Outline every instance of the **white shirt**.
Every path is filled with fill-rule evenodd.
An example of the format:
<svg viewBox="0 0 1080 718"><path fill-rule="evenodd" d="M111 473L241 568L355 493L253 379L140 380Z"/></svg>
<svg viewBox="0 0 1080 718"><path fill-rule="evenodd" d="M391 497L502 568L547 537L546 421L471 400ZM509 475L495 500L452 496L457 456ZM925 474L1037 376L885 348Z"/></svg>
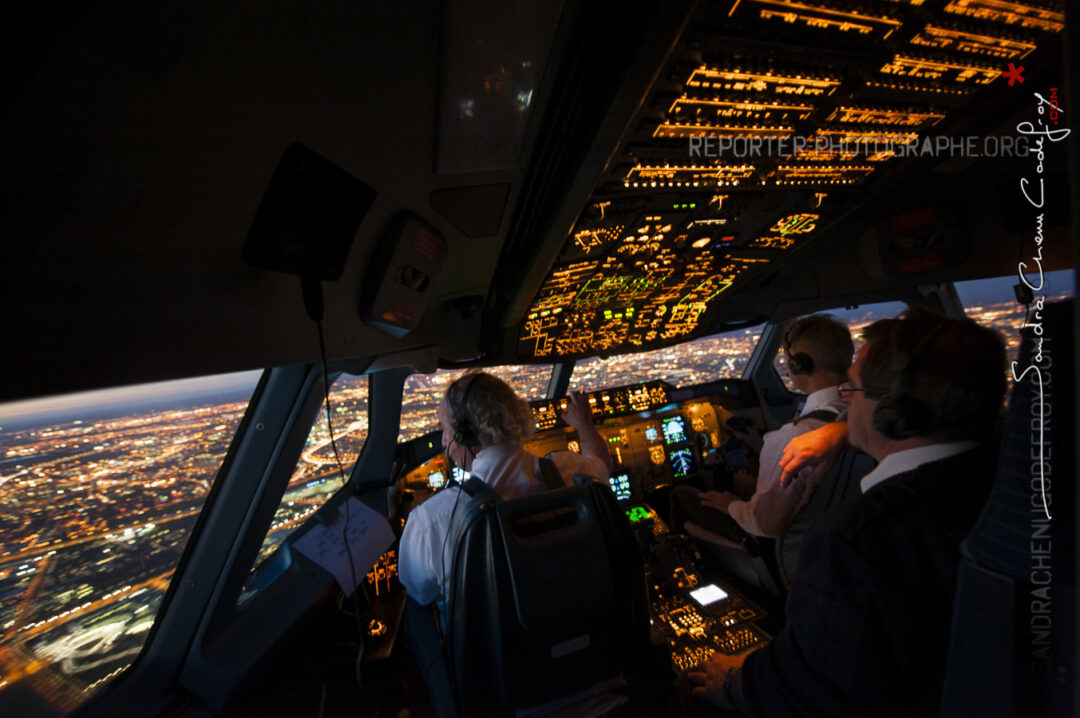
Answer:
<svg viewBox="0 0 1080 718"><path fill-rule="evenodd" d="M860 486L863 495L878 484L892 477L915 469L921 465L941 460L971 450L979 444L975 441L962 441L958 442L932 444L899 451L886 455L875 468L861 479Z"/></svg>
<svg viewBox="0 0 1080 718"><path fill-rule="evenodd" d="M412 510L405 525L399 548L399 578L411 598L423 606L437 600L439 612L443 615L446 588L452 569L456 545L451 539L451 518L456 522L469 498L456 486L438 492ZM479 478L502 498L507 500L546 490L538 458L517 444L505 443L483 449L476 456L470 468L471 476ZM549 457L569 486L575 473L584 474L606 482L610 473L602 460L566 451L549 453Z"/></svg>
<svg viewBox="0 0 1080 718"><path fill-rule="evenodd" d="M807 497L807 483L805 479L812 469L806 468L786 488L780 485L781 468L780 460L787 445L794 437L823 426L827 421L815 419L792 421L771 432L765 433L759 457L759 471L755 492L749 501L735 500L729 505L728 512L744 530L754 535L777 537L783 534L792 517ZM847 404L840 396L836 386L818 390L807 397L806 404L798 416L802 417L819 410L835 412L842 419L846 414Z"/></svg>

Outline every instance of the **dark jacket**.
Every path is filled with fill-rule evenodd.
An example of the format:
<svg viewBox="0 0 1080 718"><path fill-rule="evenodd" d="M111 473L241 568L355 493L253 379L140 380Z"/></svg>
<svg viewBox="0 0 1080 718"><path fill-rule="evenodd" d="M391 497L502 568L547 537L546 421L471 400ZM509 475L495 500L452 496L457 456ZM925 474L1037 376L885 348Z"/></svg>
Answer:
<svg viewBox="0 0 1080 718"><path fill-rule="evenodd" d="M788 626L770 645L746 658L739 692L743 710L751 716L937 716L941 696L961 541L970 531L987 496L994 477L993 451L984 446L890 478L839 507L808 534L801 553L799 574L791 588L787 604Z"/></svg>

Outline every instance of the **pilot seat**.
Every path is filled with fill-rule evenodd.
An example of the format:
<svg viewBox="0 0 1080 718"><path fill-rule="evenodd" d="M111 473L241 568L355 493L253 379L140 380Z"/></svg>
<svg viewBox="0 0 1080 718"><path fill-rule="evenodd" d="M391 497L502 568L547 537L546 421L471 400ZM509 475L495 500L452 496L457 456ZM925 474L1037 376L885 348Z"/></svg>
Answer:
<svg viewBox="0 0 1080 718"><path fill-rule="evenodd" d="M581 716L630 714L631 687L643 686L651 649L646 585L643 568L629 524L609 488L594 481L503 502L480 481L473 478L463 488L473 498L461 507L441 661L422 668L436 716ZM409 629L414 641L418 630L436 631L435 611L412 604ZM415 618L418 614L426 617L422 627Z"/></svg>

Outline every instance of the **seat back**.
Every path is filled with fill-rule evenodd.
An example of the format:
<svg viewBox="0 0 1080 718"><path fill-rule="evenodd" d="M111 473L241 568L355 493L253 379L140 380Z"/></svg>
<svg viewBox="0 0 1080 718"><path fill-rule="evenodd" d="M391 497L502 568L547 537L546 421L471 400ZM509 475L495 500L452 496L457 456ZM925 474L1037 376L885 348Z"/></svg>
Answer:
<svg viewBox="0 0 1080 718"><path fill-rule="evenodd" d="M790 586L796 571L802 543L807 532L818 520L843 501L860 493L859 482L875 465L871 456L848 447L815 489L805 504L796 512L785 533L776 543L777 563L780 569L782 580L786 587Z"/></svg>
<svg viewBox="0 0 1080 718"><path fill-rule="evenodd" d="M595 482L505 501L479 497L465 506L453 569L445 642L460 715L512 715L580 692L632 669L633 662L644 659L649 647L646 585L641 560L630 528L610 489Z"/></svg>
<svg viewBox="0 0 1080 718"><path fill-rule="evenodd" d="M1075 524L1069 514L1075 505L1075 362L1073 338L1073 301L1048 305L1041 313L1038 336L1026 331L1015 370L1016 380L1004 419L996 480L980 517L964 543L958 573L941 710L941 716L991 715L998 716L1076 716L1074 636L1076 627L1075 556ZM1045 473L1047 498L1052 520L1047 519L1042 500L1040 463ZM1041 450L1038 441L1040 423L1043 429Z"/></svg>

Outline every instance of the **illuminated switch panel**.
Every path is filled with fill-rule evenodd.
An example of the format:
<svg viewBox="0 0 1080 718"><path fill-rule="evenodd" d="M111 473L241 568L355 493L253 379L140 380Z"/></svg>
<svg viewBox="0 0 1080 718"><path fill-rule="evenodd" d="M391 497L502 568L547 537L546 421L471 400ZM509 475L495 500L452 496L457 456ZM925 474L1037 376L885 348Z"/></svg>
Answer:
<svg viewBox="0 0 1080 718"><path fill-rule="evenodd" d="M1006 38L949 29L929 24L910 39L910 43L914 46L972 54L1004 59L1019 59L1027 56L1037 47L1034 43Z"/></svg>
<svg viewBox="0 0 1080 718"><path fill-rule="evenodd" d="M753 239L747 246L749 247L778 250L786 250L791 248L797 242L797 237L793 236L763 236Z"/></svg>
<svg viewBox="0 0 1080 718"><path fill-rule="evenodd" d="M792 75L770 71L761 72L739 68L729 69L702 65L693 71L686 83L687 88L705 88L730 92L760 93L785 97L792 96L821 97L830 95L840 84L840 80L834 77L797 74Z"/></svg>
<svg viewBox="0 0 1080 718"><path fill-rule="evenodd" d="M675 669L680 672L689 672L704 666L711 658L715 652L714 649L704 646L681 646L672 651L672 662Z"/></svg>
<svg viewBox="0 0 1080 718"><path fill-rule="evenodd" d="M806 234L815 230L817 221L821 218L818 214L801 213L787 216L778 221L771 229L772 232L776 232L784 236L796 234Z"/></svg>
<svg viewBox="0 0 1080 718"><path fill-rule="evenodd" d="M565 356L591 354L620 347L638 347L687 335L697 329L711 301L731 287L736 278L759 262L752 259L726 257L707 248L675 249L674 240L686 227L685 217L678 226L661 217L625 235L603 261L593 266L594 271L576 273L573 277L558 272L543 286L524 322L519 340L522 354L537 356Z"/></svg>
<svg viewBox="0 0 1080 718"><path fill-rule="evenodd" d="M756 166L749 164L725 164L711 165L686 163L673 165L636 165L628 171L623 183L624 188L644 188L667 187L689 188L698 187L737 186L740 180L745 180L753 174Z"/></svg>
<svg viewBox="0 0 1080 718"><path fill-rule="evenodd" d="M795 147L789 159L808 161L835 162L852 161L859 157L859 151L853 146L841 146L834 149L826 145L820 147L810 144L804 147Z"/></svg>
<svg viewBox="0 0 1080 718"><path fill-rule="evenodd" d="M795 128L791 125L777 125L724 123L701 121L695 121L683 122L666 120L653 131L653 138L684 138L710 136L717 136L747 138L776 139L790 137Z"/></svg>
<svg viewBox="0 0 1080 718"><path fill-rule="evenodd" d="M716 650L726 655L735 655L762 644L764 639L756 630L748 625L743 625L736 628L730 628L715 636L713 640Z"/></svg>
<svg viewBox="0 0 1080 718"><path fill-rule="evenodd" d="M911 109L896 110L853 106L840 106L835 109L827 119L828 122L851 124L880 125L895 127L926 128L933 126L943 119L945 115L942 111L928 110L922 111Z"/></svg>
<svg viewBox="0 0 1080 718"><path fill-rule="evenodd" d="M945 12L976 19L1049 32L1059 32L1065 28L1065 12L1037 6L1001 0L951 0L945 7Z"/></svg>
<svg viewBox="0 0 1080 718"><path fill-rule="evenodd" d="M674 119L685 116L692 116L708 118L715 122L725 121L734 122L765 123L788 122L807 119L815 107L810 102L777 98L772 98L759 100L737 99L727 99L720 95L690 91L675 99L667 109L668 116Z"/></svg>
<svg viewBox="0 0 1080 718"><path fill-rule="evenodd" d="M573 242L579 252L586 255L599 252L612 243L621 235L625 227L619 223L610 227L582 230L574 233Z"/></svg>
<svg viewBox="0 0 1080 718"><path fill-rule="evenodd" d="M755 13L761 19L767 21L778 21L807 30L829 29L860 36L870 37L880 40L885 40L902 24L900 20L884 12L861 9L845 9L841 7L833 7L825 3L800 0L747 0L744 12L748 14ZM873 6L864 3L863 7Z"/></svg>
<svg viewBox="0 0 1080 718"><path fill-rule="evenodd" d="M780 165L770 174L768 179L779 185L836 184L854 184L867 176L875 169L871 166L859 165L849 165L808 164L804 165Z"/></svg>
<svg viewBox="0 0 1080 718"><path fill-rule="evenodd" d="M899 52L892 60L881 67L879 72L887 76L900 79L926 81L932 83L950 83L960 85L987 85L1002 76L1000 67L983 64L978 65L956 61L922 58Z"/></svg>
<svg viewBox="0 0 1080 718"><path fill-rule="evenodd" d="M593 416L597 419L607 419L660 408L670 403L670 393L668 385L661 381L653 381L645 383L586 393L586 398ZM569 402L565 397L557 400L545 400L529 402L537 431L541 431L555 427L561 414L565 412ZM612 443L625 443L627 440L624 432L609 438Z"/></svg>
<svg viewBox="0 0 1080 718"><path fill-rule="evenodd" d="M819 131L814 139L820 138L824 144L838 146L848 145L863 148L872 148L877 146L894 145L906 145L914 143L918 140L919 135L913 132L877 131L865 132L823 129Z"/></svg>

